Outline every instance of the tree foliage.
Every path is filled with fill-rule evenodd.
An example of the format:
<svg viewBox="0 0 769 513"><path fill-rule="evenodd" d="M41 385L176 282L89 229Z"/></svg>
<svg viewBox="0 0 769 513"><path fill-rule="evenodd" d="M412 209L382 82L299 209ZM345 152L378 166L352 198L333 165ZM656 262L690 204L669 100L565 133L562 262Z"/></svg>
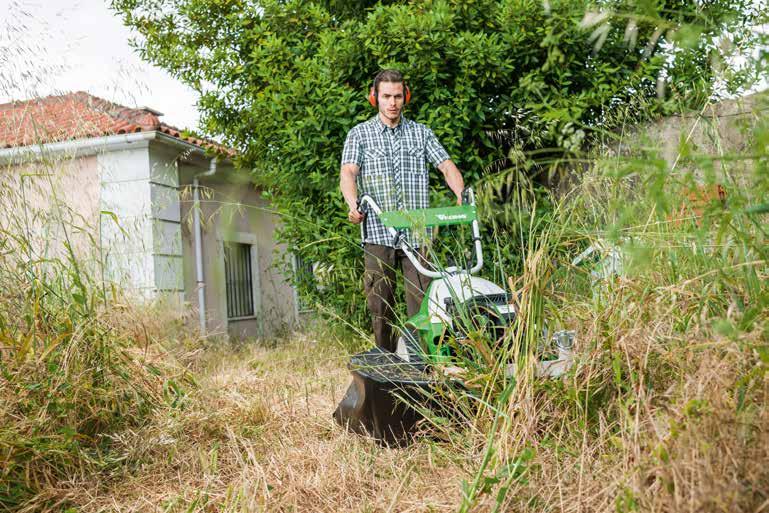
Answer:
<svg viewBox="0 0 769 513"><path fill-rule="evenodd" d="M746 46L751 40L748 28L756 16L748 0L699 1L667 0L484 0L340 1L266 0L258 4L245 0L112 0L112 6L139 35L136 42L143 58L164 68L199 92L203 130L240 150L239 164L254 170L254 179L268 190L282 219L281 239L307 260L326 263L332 278L319 290L308 288L328 309L358 325L365 318L360 283L361 260L357 244L357 228L346 223L346 209L338 189L339 160L344 137L350 128L375 114L364 99L374 74L383 66L402 69L414 93L406 115L431 127L462 170L469 185L492 178L511 166L532 172L540 164L585 149L595 131L609 129L618 109L630 110L637 119L658 115L673 103L698 104L713 95L717 77L710 63L723 61L722 36ZM437 173L432 178L434 200L447 195ZM509 200L510 187L497 189L499 202Z"/></svg>

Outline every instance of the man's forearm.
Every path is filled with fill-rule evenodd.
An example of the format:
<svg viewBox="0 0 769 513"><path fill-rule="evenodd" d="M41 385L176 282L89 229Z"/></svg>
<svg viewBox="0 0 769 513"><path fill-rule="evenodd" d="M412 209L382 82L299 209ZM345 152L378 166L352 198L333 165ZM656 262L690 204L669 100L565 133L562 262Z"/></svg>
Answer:
<svg viewBox="0 0 769 513"><path fill-rule="evenodd" d="M340 173L340 189L347 204L349 209L351 211L356 209L357 199L357 188L354 170L343 167Z"/></svg>
<svg viewBox="0 0 769 513"><path fill-rule="evenodd" d="M443 173L446 182L448 186L457 197L457 198L461 200L461 196L464 189L464 181L461 173L455 164L450 160L446 160L438 166L439 170Z"/></svg>

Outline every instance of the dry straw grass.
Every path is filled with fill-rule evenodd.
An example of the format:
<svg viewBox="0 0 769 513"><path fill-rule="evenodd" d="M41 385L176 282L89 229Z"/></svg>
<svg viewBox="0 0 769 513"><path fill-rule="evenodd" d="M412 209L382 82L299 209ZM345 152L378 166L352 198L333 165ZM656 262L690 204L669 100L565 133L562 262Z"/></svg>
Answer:
<svg viewBox="0 0 769 513"><path fill-rule="evenodd" d="M765 220L746 214L746 207L766 201L769 137L765 118L755 117L750 159L739 170L720 155L675 160L732 183L727 205L706 205L697 219L681 218L679 204L694 180L692 171L670 169L648 152L595 166L568 196L559 200L545 230L532 230L522 278L513 282L521 293L522 318L529 327L553 319L578 331L576 368L562 380L533 380L525 358L515 355L522 370L516 383L501 378L496 360L477 370L468 389L448 388L441 393L457 407L453 417L432 414L425 424L426 435L407 448L388 448L341 430L330 417L349 380L345 366L349 355L322 330L266 345L200 341L156 309L131 306L101 282L98 253L85 216L62 206L29 216L19 191L1 190L0 198L15 205L0 218L0 505L12 511L225 511L410 512L459 510L465 512L769 512L769 409L769 274ZM597 238L623 246L626 268L620 275L592 285L586 272L568 265L571 257ZM79 245L71 242L73 228L79 234Z"/></svg>
<svg viewBox="0 0 769 513"><path fill-rule="evenodd" d="M116 448L130 460L140 463L124 476L105 481L98 477L71 481L58 489L83 511L189 511L445 511L459 502L458 489L445 486L463 474L459 460L444 447L425 442L406 449L386 449L372 441L349 434L333 423L330 415L349 381L344 361L333 349L304 335L273 348L250 345L235 351L210 349L202 358L198 389L187 396L184 406L174 415L160 414L146 429L129 431L116 438Z"/></svg>
<svg viewBox="0 0 769 513"><path fill-rule="evenodd" d="M496 452L481 481L492 484L477 494L470 511L761 511L767 499L769 440L766 433L769 384L763 374L748 387L746 406L738 407L735 380L762 364L752 347L762 336L760 332L734 339L702 329L693 330L685 340L672 329L689 297L672 302L668 290L646 295L629 280L617 283L613 292L625 306L611 305L602 319L589 310L582 311L580 340L611 340L610 346L599 344L581 354L578 371L564 383L539 383L517 388L491 438L490 417L477 417L475 428L454 426L436 438L423 438L406 449L390 449L341 430L329 417L349 381L344 360L334 348L305 335L272 347L209 348L193 357L198 373L197 387L189 391L178 410L158 411L149 424L114 435L113 451L129 464L116 473L74 477L43 493L66 500L80 511L451 511L462 505L462 481L472 483L489 440ZM526 447L534 452L524 479L513 481L503 502L499 503L493 478ZM617 310L628 322L616 323Z"/></svg>

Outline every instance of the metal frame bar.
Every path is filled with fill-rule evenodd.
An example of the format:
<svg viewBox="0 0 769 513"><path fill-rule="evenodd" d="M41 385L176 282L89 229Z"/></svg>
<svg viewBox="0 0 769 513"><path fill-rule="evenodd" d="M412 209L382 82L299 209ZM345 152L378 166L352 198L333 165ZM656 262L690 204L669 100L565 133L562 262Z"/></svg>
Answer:
<svg viewBox="0 0 769 513"><path fill-rule="evenodd" d="M414 254L413 248L401 237L397 230L391 227L387 227L389 232L398 243L397 248L402 250L407 257L415 267L419 273L432 278L441 278L445 276L456 274L466 270L457 266L453 266L440 270L431 270L424 267L419 261L418 256ZM471 224L475 251L476 255L476 264L466 272L473 274L479 271L483 265L483 258L480 235L479 225L477 219L474 219ZM378 216L382 215L382 210L371 196L367 194L363 194L358 201L362 207L365 203ZM475 206L475 201L474 193L470 187L467 190L469 204ZM437 269L436 265L430 262L427 262L430 267Z"/></svg>

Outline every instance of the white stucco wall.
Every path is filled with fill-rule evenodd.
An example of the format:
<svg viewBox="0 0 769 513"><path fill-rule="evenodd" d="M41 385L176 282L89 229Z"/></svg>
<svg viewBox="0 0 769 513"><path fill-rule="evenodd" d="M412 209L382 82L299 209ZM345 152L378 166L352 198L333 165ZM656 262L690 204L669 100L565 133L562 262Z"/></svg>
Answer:
<svg viewBox="0 0 769 513"><path fill-rule="evenodd" d="M276 243L274 234L277 220L260 194L241 173L228 166L220 166L215 176L201 178L201 202L202 238L207 318L208 328L211 333L227 334L240 338L256 336L269 336L292 327L296 324L293 290L276 267L277 260L285 249ZM252 244L258 272L254 277L256 292L255 305L258 310L254 318L228 322L227 313L223 247L225 241L240 242ZM197 306L197 289L195 273L194 242L192 219L193 204L190 186L194 173L205 171L202 167L184 166L181 171L182 181L182 239L184 258L184 278L187 303Z"/></svg>
<svg viewBox="0 0 769 513"><path fill-rule="evenodd" d="M97 160L101 173L101 210L111 213L102 216L102 241L105 251L106 278L140 297L154 299L161 295L180 305L183 298L182 262L179 196L178 189L178 172L175 161L181 151L159 149L146 142L137 143L135 148L98 154Z"/></svg>
<svg viewBox="0 0 769 513"><path fill-rule="evenodd" d="M5 241L15 245L22 256L39 261L60 261L65 264L73 258L83 271L92 274L98 272L99 255L98 230L100 213L99 196L99 172L95 156L51 155L42 160L11 161L0 164L0 230L5 234L14 234ZM67 245L72 248L72 253L67 249Z"/></svg>

